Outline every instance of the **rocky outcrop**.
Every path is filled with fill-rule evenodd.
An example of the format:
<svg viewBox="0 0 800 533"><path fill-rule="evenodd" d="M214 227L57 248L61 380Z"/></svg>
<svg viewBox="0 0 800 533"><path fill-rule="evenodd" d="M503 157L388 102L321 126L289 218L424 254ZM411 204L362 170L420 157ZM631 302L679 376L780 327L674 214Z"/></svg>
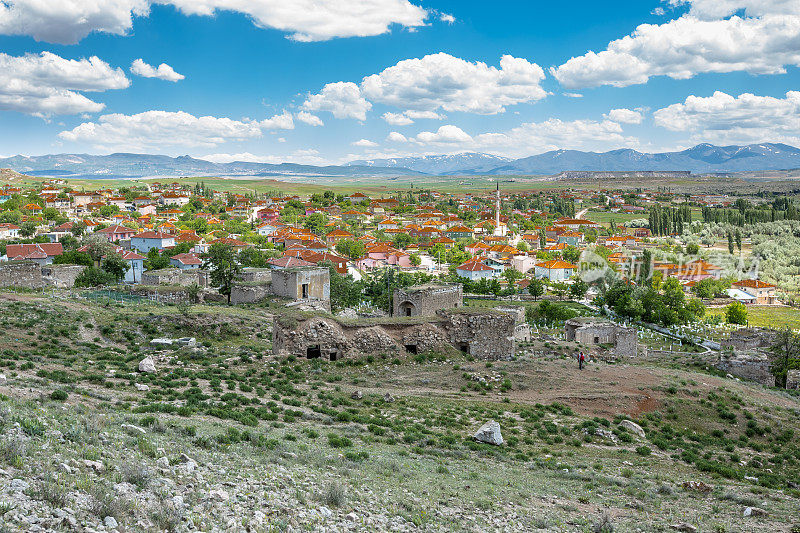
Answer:
<svg viewBox="0 0 800 533"><path fill-rule="evenodd" d="M504 441L501 432L500 424L492 419L481 426L473 437L479 442L495 445L502 445Z"/></svg>

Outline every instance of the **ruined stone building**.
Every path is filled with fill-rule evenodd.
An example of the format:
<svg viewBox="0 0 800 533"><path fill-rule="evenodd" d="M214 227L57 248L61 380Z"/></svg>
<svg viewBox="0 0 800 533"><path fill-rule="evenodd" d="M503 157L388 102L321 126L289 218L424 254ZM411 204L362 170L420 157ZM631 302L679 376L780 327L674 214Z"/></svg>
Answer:
<svg viewBox="0 0 800 533"><path fill-rule="evenodd" d="M231 304L245 304L256 303L270 297L276 296L299 303L308 304L313 308L330 311L330 272L328 268L312 266L283 269L245 269L238 281L233 284L231 295Z"/></svg>
<svg viewBox="0 0 800 533"><path fill-rule="evenodd" d="M31 261L0 262L0 287L14 287L34 289L51 288L72 288L77 278L86 267L81 265L58 265L52 264L44 265Z"/></svg>
<svg viewBox="0 0 800 533"><path fill-rule="evenodd" d="M334 361L342 358L386 354L419 353L431 351L458 350L484 360L497 360L510 359L516 351L515 330L515 317L510 314L488 309L461 309L441 310L433 317L419 317L415 320L401 318L348 321L327 316L286 315L275 318L273 333L273 350L276 355L293 355L306 358L322 358Z"/></svg>
<svg viewBox="0 0 800 533"><path fill-rule="evenodd" d="M566 321L565 326L565 340L588 345L608 344L613 346L613 351L617 357L635 357L638 353L638 335L636 329L622 326L605 319L594 317L577 317Z"/></svg>
<svg viewBox="0 0 800 533"><path fill-rule="evenodd" d="M721 348L720 357L716 367L722 371L737 377L758 382L766 386L775 386L776 380L770 369L769 350L775 345L777 332L761 328L743 328L730 333L728 338L720 342Z"/></svg>
<svg viewBox="0 0 800 533"><path fill-rule="evenodd" d="M458 308L463 306L463 289L461 284L450 284L432 283L424 285L395 290L393 296L393 315L399 317L404 316L408 317L421 316L435 316L438 310Z"/></svg>

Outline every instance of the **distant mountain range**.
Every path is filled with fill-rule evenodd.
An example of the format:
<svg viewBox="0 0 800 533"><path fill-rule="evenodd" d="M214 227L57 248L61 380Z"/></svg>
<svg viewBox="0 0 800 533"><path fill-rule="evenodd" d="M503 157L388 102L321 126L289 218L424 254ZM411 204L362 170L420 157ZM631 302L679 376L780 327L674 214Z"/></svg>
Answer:
<svg viewBox="0 0 800 533"><path fill-rule="evenodd" d="M4 159L0 157L0 168L9 168L28 175L89 179L114 179L144 177L221 176L283 177L288 176L383 176L416 175L420 173L402 168L380 169L371 167L347 166L318 166L289 163L274 164L247 162L216 163L187 156L172 157L160 155L116 153L102 156L83 154L61 154L37 156L15 156Z"/></svg>
<svg viewBox="0 0 800 533"><path fill-rule="evenodd" d="M558 150L514 160L484 154L466 153L450 156L430 156L395 159L360 160L350 163L358 167L389 168L402 167L427 174L449 175L456 174L517 175L550 175L568 171L689 171L695 173L718 173L791 169L800 168L800 149L784 144L766 144L721 147L708 144L701 144L680 152L644 153L629 149L622 149L601 153L572 150Z"/></svg>
<svg viewBox="0 0 800 533"><path fill-rule="evenodd" d="M628 148L601 153L572 150L557 150L515 160L488 154L477 153L353 161L343 166L317 166L288 163L276 164L244 162L216 163L186 156L174 157L155 155L120 153L103 156L83 154L65 154L0 158L0 168L9 168L28 175L81 178L113 178L199 176L242 176L261 177L322 176L333 177L441 175L550 175L572 171L688 171L694 173L725 173L800 169L800 149L788 145L770 143L744 146L718 146L703 144L679 152L643 153Z"/></svg>

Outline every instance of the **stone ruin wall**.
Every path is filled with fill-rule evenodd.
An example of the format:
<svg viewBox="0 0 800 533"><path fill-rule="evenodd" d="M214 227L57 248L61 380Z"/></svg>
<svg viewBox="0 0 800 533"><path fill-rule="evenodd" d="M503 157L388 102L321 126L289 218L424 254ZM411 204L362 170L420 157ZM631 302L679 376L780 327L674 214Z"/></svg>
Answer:
<svg viewBox="0 0 800 533"><path fill-rule="evenodd" d="M143 272L141 276L141 284L150 286L167 285L173 285L187 287L196 284L203 289L209 286L209 274L207 271L194 269L188 270L184 270L177 268L167 268L155 271Z"/></svg>
<svg viewBox="0 0 800 533"><path fill-rule="evenodd" d="M770 365L768 357L766 354L755 352L747 353L723 353L720 357L717 367L722 371L743 379L752 380L767 386L775 386L775 377L770 371Z"/></svg>
<svg viewBox="0 0 800 533"><path fill-rule="evenodd" d="M800 370L790 370L787 375L786 389L793 390L800 390Z"/></svg>
<svg viewBox="0 0 800 533"><path fill-rule="evenodd" d="M407 290L397 289L393 296L393 316L406 316L404 304L410 303L414 306L411 316L435 316L439 310L463 307L463 288L461 284L455 284L416 289L412 287Z"/></svg>
<svg viewBox="0 0 800 533"><path fill-rule="evenodd" d="M51 287L58 288L74 288L75 280L86 267L81 265L48 265L42 266L35 262L29 261L14 261L10 262L0 263L0 287L13 287L33 289L38 289Z"/></svg>
<svg viewBox="0 0 800 533"><path fill-rule="evenodd" d="M44 287L41 267L39 264L31 261L15 261L0 263L0 287L14 287L36 289Z"/></svg>
<svg viewBox="0 0 800 533"><path fill-rule="evenodd" d="M276 355L294 355L298 357L320 357L326 359L386 354L419 353L454 349L466 351L478 359L490 360L507 359L513 357L516 347L514 336L514 318L508 315L496 314L480 314L440 313L440 319L429 322L413 324L398 322L379 324L351 325L340 323L332 318L319 316L308 319L300 320L290 317L277 317L273 330L273 350Z"/></svg>

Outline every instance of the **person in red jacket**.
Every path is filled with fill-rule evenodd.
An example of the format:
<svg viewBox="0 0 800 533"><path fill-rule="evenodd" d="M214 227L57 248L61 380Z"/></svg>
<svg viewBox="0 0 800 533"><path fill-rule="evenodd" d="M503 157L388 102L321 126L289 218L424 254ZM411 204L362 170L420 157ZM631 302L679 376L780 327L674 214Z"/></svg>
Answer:
<svg viewBox="0 0 800 533"><path fill-rule="evenodd" d="M583 352L581 351L579 354L578 358L579 364L579 370L582 370L584 362L585 362L585 356Z"/></svg>

